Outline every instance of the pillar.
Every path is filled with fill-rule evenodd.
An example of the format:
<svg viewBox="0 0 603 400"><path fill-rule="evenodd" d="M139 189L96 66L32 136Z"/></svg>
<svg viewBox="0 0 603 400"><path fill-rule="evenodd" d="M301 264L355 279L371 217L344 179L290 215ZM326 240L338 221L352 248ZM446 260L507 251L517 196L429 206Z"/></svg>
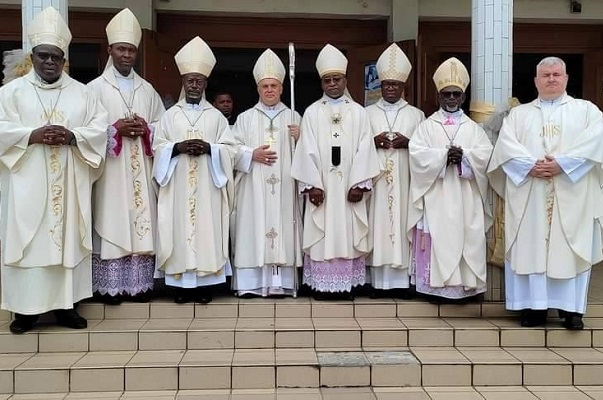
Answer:
<svg viewBox="0 0 603 400"><path fill-rule="evenodd" d="M69 25L68 20L68 0L22 0L22 48L27 54L31 49L28 40L28 26L35 16L45 8L51 6L57 9L67 24Z"/></svg>
<svg viewBox="0 0 603 400"><path fill-rule="evenodd" d="M471 117L478 122L484 122L498 109L509 102L512 92L513 24L513 0L472 0L472 44L471 87ZM501 267L488 265L488 290L486 294L486 300L493 301L505 301L503 269ZM491 141L495 142L498 132L488 131ZM494 212L496 203L492 192L490 202ZM493 239L489 236L489 242Z"/></svg>

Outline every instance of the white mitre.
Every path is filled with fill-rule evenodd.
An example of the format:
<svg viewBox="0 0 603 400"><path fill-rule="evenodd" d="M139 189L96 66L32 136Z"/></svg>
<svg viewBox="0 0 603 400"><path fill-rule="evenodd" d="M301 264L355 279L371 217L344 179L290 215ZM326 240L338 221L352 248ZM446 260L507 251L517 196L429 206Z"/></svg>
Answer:
<svg viewBox="0 0 603 400"><path fill-rule="evenodd" d="M344 54L334 46L327 44L320 52L316 61L316 68L321 78L327 74L338 73L346 75L348 61Z"/></svg>
<svg viewBox="0 0 603 400"><path fill-rule="evenodd" d="M409 59L396 43L392 43L380 56L377 61L376 65L379 81L389 80L406 82L412 69L412 66Z"/></svg>
<svg viewBox="0 0 603 400"><path fill-rule="evenodd" d="M70 30L59 12L51 6L46 8L34 17L28 28L28 38L32 49L37 46L42 45L52 45L61 49L66 55L72 38Z"/></svg>
<svg viewBox="0 0 603 400"><path fill-rule="evenodd" d="M142 33L140 25L135 15L127 7L113 17L106 27L106 32L108 40L108 44L111 45L115 43L127 43L138 47L141 39Z"/></svg>
<svg viewBox="0 0 603 400"><path fill-rule="evenodd" d="M205 77L209 77L216 63L216 59L210 47L198 35L180 49L176 54L174 58L181 75L184 75L190 73L198 73L204 75Z"/></svg>
<svg viewBox="0 0 603 400"><path fill-rule="evenodd" d="M270 49L266 49L257 60L253 69L253 75L257 84L264 79L270 78L275 79L282 83L286 74L286 71L284 65L278 56Z"/></svg>
<svg viewBox="0 0 603 400"><path fill-rule="evenodd" d="M454 57L452 57L442 63L438 68L434 74L433 79L438 92L444 88L450 86L454 86L459 88L464 92L469 84L470 82L470 75L466 68L461 61Z"/></svg>

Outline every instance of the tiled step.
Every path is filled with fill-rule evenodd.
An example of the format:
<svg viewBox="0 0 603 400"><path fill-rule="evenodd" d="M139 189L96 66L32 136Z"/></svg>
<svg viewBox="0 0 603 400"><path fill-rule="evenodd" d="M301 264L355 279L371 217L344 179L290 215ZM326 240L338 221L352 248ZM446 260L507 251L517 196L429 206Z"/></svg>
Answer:
<svg viewBox="0 0 603 400"><path fill-rule="evenodd" d="M131 391L123 392L72 393L48 393L33 397L26 395L15 395L9 399L14 400L52 400L56 399L63 400L179 400L536 400L540 399L551 400L580 400L603 399L603 387L584 387L566 386L546 387L538 386L536 387L431 387L409 388L398 387L386 388L352 388L292 389L269 389L233 390L163 391L141 392ZM0 400L8 400L9 397L0 395Z"/></svg>
<svg viewBox="0 0 603 400"><path fill-rule="evenodd" d="M0 323L0 354L9 353L166 350L256 349L303 348L323 350L368 350L395 349L407 347L445 347L449 346L466 347L580 347L584 348L603 347L603 318L585 318L586 328L582 331L568 331L561 327L560 320L552 318L547 328L521 328L516 319L502 318L443 318L439 317L341 318L237 318L227 318L169 319L159 318L152 319L90 320L86 330L75 330L42 324L34 330L24 335L14 335L9 332L9 322Z"/></svg>
<svg viewBox="0 0 603 400"><path fill-rule="evenodd" d="M311 349L164 351L66 353L50 353L5 355L0 358L0 392L21 394L40 393L148 391L175 390L225 390L342 387L378 388L403 387L533 386L545 391L548 386L600 386L603 369L603 350L575 348L557 349L529 348L432 348L418 347L398 352L317 352Z"/></svg>

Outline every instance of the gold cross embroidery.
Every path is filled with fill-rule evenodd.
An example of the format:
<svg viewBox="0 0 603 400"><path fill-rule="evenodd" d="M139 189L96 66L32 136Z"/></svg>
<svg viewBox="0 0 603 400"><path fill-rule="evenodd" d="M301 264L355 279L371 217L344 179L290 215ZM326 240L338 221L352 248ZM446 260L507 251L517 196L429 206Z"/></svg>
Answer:
<svg viewBox="0 0 603 400"><path fill-rule="evenodd" d="M266 179L266 183L272 186L271 194L274 195L276 194L275 189L275 185L279 183L280 183L280 179L278 179L274 173L269 177L271 178Z"/></svg>
<svg viewBox="0 0 603 400"><path fill-rule="evenodd" d="M270 231L265 235L267 239L271 240L271 249L274 249L275 247L275 240L278 236L278 234L273 227L272 227Z"/></svg>

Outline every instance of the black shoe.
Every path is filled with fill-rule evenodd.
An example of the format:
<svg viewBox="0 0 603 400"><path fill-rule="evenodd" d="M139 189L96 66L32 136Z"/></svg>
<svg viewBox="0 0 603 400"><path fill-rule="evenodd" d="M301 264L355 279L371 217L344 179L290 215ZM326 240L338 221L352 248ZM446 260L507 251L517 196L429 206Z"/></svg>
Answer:
<svg viewBox="0 0 603 400"><path fill-rule="evenodd" d="M325 292L321 292L319 291L313 290L313 296L314 300L319 301L326 301L330 299L329 296L329 294Z"/></svg>
<svg viewBox="0 0 603 400"><path fill-rule="evenodd" d="M379 299L383 297L383 291L375 288L371 288L370 290L369 297L371 299Z"/></svg>
<svg viewBox="0 0 603 400"><path fill-rule="evenodd" d="M184 304L190 302L191 300L190 294L188 289L185 289L179 288L175 290L174 298L174 302L178 304Z"/></svg>
<svg viewBox="0 0 603 400"><path fill-rule="evenodd" d="M523 327L533 327L542 326L546 325L547 321L547 310L537 310L528 309L522 310L521 325Z"/></svg>
<svg viewBox="0 0 603 400"><path fill-rule="evenodd" d="M54 312L58 325L66 327L73 329L83 329L87 328L87 320L82 317L73 309L62 309L60 310L55 310Z"/></svg>
<svg viewBox="0 0 603 400"><path fill-rule="evenodd" d="M195 298L195 299L197 303L206 304L212 302L213 298L211 290L209 289L198 288Z"/></svg>
<svg viewBox="0 0 603 400"><path fill-rule="evenodd" d="M412 289L408 288L410 289L395 289L394 292L394 297L398 299L407 300L413 299L414 295Z"/></svg>
<svg viewBox="0 0 603 400"><path fill-rule="evenodd" d="M106 305L120 305L123 301L123 299L121 295L112 296L108 294L99 297L99 300Z"/></svg>
<svg viewBox="0 0 603 400"><path fill-rule="evenodd" d="M147 303L151 301L153 297L153 292L150 288L148 291L142 292L130 297L130 301L137 303Z"/></svg>
<svg viewBox="0 0 603 400"><path fill-rule="evenodd" d="M251 293L245 293L238 296L241 299L251 299L261 297Z"/></svg>
<svg viewBox="0 0 603 400"><path fill-rule="evenodd" d="M559 319L565 319L570 313L564 310L559 309L558 311L558 315Z"/></svg>
<svg viewBox="0 0 603 400"><path fill-rule="evenodd" d="M22 334L32 330L36 323L38 319L38 315L31 315L15 314L15 319L10 325L9 330L14 334Z"/></svg>
<svg viewBox="0 0 603 400"><path fill-rule="evenodd" d="M567 329L570 330L583 330L584 328L584 324L582 318L582 314L578 313L570 312L566 312L565 316L565 320L562 325Z"/></svg>

